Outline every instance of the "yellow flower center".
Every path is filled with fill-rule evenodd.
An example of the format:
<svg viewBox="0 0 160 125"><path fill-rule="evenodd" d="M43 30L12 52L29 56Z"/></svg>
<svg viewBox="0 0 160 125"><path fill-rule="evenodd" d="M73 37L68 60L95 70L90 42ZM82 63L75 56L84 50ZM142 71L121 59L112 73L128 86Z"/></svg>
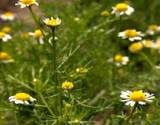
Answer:
<svg viewBox="0 0 160 125"><path fill-rule="evenodd" d="M54 19L52 16L51 19L45 19L44 21L46 25L51 26L57 26L61 24L61 20L57 18L58 19Z"/></svg>
<svg viewBox="0 0 160 125"><path fill-rule="evenodd" d="M24 3L22 4L30 5L36 2L36 0L20 0L20 2Z"/></svg>
<svg viewBox="0 0 160 125"><path fill-rule="evenodd" d="M158 26L156 25L151 25L150 24L149 29L156 32L158 28Z"/></svg>
<svg viewBox="0 0 160 125"><path fill-rule="evenodd" d="M62 83L62 88L68 90L72 89L74 86L72 82L66 81Z"/></svg>
<svg viewBox="0 0 160 125"><path fill-rule="evenodd" d="M136 53L142 50L143 48L143 46L141 42L136 42L134 43L129 46L129 51L133 53Z"/></svg>
<svg viewBox="0 0 160 125"><path fill-rule="evenodd" d="M130 100L138 102L139 101L145 101L146 98L144 93L142 93L144 92L140 90L138 91L133 91L129 96Z"/></svg>
<svg viewBox="0 0 160 125"><path fill-rule="evenodd" d="M5 16L9 17L15 15L11 12L5 12L4 15Z"/></svg>
<svg viewBox="0 0 160 125"><path fill-rule="evenodd" d="M102 16L109 16L109 12L106 10L103 11L99 14Z"/></svg>
<svg viewBox="0 0 160 125"><path fill-rule="evenodd" d="M129 37L135 37L139 34L138 33L135 29L130 29L125 31L125 35Z"/></svg>
<svg viewBox="0 0 160 125"><path fill-rule="evenodd" d="M119 11L126 11L128 8L128 4L124 3L120 3L116 5L115 8Z"/></svg>
<svg viewBox="0 0 160 125"><path fill-rule="evenodd" d="M148 40L143 40L142 42L144 46L144 47L148 48L152 47L154 43L152 42L154 41Z"/></svg>
<svg viewBox="0 0 160 125"><path fill-rule="evenodd" d="M2 38L7 34L5 32L0 32L0 38Z"/></svg>
<svg viewBox="0 0 160 125"><path fill-rule="evenodd" d="M37 29L38 30L35 30L34 34L36 35L34 36L38 38L43 36L42 32L40 31L42 30Z"/></svg>
<svg viewBox="0 0 160 125"><path fill-rule="evenodd" d="M123 60L123 56L121 54L117 54L117 56L116 54L114 58L115 62L122 62Z"/></svg>
<svg viewBox="0 0 160 125"><path fill-rule="evenodd" d="M9 53L4 52L0 52L0 60L6 60L10 58L11 57L7 54Z"/></svg>
<svg viewBox="0 0 160 125"><path fill-rule="evenodd" d="M11 32L11 28L7 26L6 26L2 28L2 32L8 33Z"/></svg>
<svg viewBox="0 0 160 125"><path fill-rule="evenodd" d="M26 93L17 93L15 96L16 99L19 100L26 101L30 100L30 95Z"/></svg>

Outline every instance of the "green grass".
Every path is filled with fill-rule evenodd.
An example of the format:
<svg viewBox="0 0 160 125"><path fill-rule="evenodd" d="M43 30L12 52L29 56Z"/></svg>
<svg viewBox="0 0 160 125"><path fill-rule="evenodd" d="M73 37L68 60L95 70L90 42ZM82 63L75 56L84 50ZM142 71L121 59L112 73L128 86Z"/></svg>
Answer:
<svg viewBox="0 0 160 125"><path fill-rule="evenodd" d="M117 0L103 0L99 2L92 0L78 0L71 3L66 3L61 1L47 2L40 0L39 12L34 12L37 16L41 14L41 23L48 34L44 45L39 45L34 38L21 36L25 32L29 32L33 31L37 28L35 24L28 24L24 21L17 19L11 23L5 22L4 25L8 25L12 27L12 40L6 43L2 42L3 51L10 53L15 61L14 63L6 64L0 63L0 93L1 97L0 106L0 125L68 125L126 125L156 125L160 124L159 116L160 117L159 99L160 87L160 72L149 64L148 60L152 62L154 67L159 64L159 54L158 50L150 49L143 49L141 53L135 54L130 53L127 48L131 43L127 40L123 40L117 37L118 32L129 28L133 28L145 32L149 24L159 24L160 16L160 0L153 0L130 1L131 5L135 8L135 12L131 16L127 16L120 19L112 15L105 17L100 16L101 11L105 10L112 11L112 6L121 1ZM153 93L156 97L153 103L143 106L139 106L129 122L125 124L125 118L129 116L131 108L126 106L121 102L120 93L121 91L130 90L142 90ZM52 37L50 29L42 23L42 19L51 16L57 16L62 20L62 24L56 28L56 32L55 33L58 38L57 43L57 64L58 68L57 72L58 76L58 84L52 75L53 73L53 53L52 47L47 40ZM27 92L35 98L37 99L35 105L23 106L25 105L14 105L8 101L8 97L13 95L18 92ZM128 65L121 67L117 67L113 64L108 62L108 59L112 58L116 53L121 53L130 57L130 62ZM66 80L74 82L74 88L68 92L61 89L61 84ZM83 67L88 68L88 72L84 74L76 74L76 68ZM148 38L155 40L159 36L157 35ZM79 18L79 22L74 20L75 16ZM29 20L33 20L31 16Z"/></svg>

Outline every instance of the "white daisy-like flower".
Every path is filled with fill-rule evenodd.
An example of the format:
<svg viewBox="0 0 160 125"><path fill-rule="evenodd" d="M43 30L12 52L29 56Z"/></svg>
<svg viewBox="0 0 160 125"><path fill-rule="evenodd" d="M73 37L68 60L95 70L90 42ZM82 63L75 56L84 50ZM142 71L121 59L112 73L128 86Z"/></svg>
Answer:
<svg viewBox="0 0 160 125"><path fill-rule="evenodd" d="M6 52L0 52L0 62L3 63L13 63L14 61L14 59Z"/></svg>
<svg viewBox="0 0 160 125"><path fill-rule="evenodd" d="M116 54L114 57L109 59L108 61L109 63L113 63L117 66L119 67L125 65L127 65L129 62L129 57L128 56L124 56L121 54Z"/></svg>
<svg viewBox="0 0 160 125"><path fill-rule="evenodd" d="M29 35L34 37L38 40L40 44L44 44L44 42L43 38L44 38L42 31L39 29L37 29L33 32L29 32Z"/></svg>
<svg viewBox="0 0 160 125"><path fill-rule="evenodd" d="M26 93L17 93L13 96L10 96L9 99L10 102L14 102L16 104L20 104L29 105L29 104L34 102L37 100L28 94Z"/></svg>
<svg viewBox="0 0 160 125"><path fill-rule="evenodd" d="M40 3L36 2L36 0L20 0L14 5L19 5L21 9L22 8L28 7L34 5L40 6L39 5L39 4Z"/></svg>
<svg viewBox="0 0 160 125"><path fill-rule="evenodd" d="M126 3L119 3L117 4L113 7L111 8L113 9L111 13L116 15L117 16L126 15L130 15L134 12L134 8L130 6Z"/></svg>
<svg viewBox="0 0 160 125"><path fill-rule="evenodd" d="M123 39L128 39L132 42L138 40L142 40L142 38L144 35L142 32L138 31L137 31L134 29L128 29L126 30L125 30L121 32L118 33L118 37L121 37Z"/></svg>
<svg viewBox="0 0 160 125"><path fill-rule="evenodd" d="M55 27L61 24L61 19L52 17L50 18L46 18L42 21L48 26L51 27Z"/></svg>
<svg viewBox="0 0 160 125"><path fill-rule="evenodd" d="M155 46L155 44L153 40L147 39L142 40L141 42L145 48L154 48Z"/></svg>
<svg viewBox="0 0 160 125"><path fill-rule="evenodd" d="M114 64L119 67L119 66L126 65L127 65L129 61L129 57L128 56L124 56L121 54L116 54L113 58L109 59L109 63L110 62L116 63Z"/></svg>
<svg viewBox="0 0 160 125"><path fill-rule="evenodd" d="M0 32L0 39L4 42L6 42L12 38L11 35L8 34L4 32Z"/></svg>
<svg viewBox="0 0 160 125"><path fill-rule="evenodd" d="M125 104L125 105L133 107L135 104L145 105L147 103L151 103L155 97L153 94L150 94L146 92L143 92L142 90L139 90L135 91L122 91L120 95L121 99L122 97L121 101L126 103Z"/></svg>
<svg viewBox="0 0 160 125"><path fill-rule="evenodd" d="M0 17L2 20L7 21L13 21L15 18L15 14L11 12L5 12L1 14Z"/></svg>
<svg viewBox="0 0 160 125"><path fill-rule="evenodd" d="M160 26L156 25L151 25L148 27L147 34L149 35L153 35L159 32L160 32Z"/></svg>
<svg viewBox="0 0 160 125"><path fill-rule="evenodd" d="M117 66L127 65L129 61L129 57L128 56L124 56L121 54L116 54L114 58L114 61Z"/></svg>

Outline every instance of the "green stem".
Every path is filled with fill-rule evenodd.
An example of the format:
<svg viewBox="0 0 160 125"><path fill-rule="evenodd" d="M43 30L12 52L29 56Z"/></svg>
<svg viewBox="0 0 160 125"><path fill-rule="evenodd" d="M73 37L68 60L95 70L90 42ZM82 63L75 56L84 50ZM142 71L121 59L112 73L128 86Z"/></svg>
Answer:
<svg viewBox="0 0 160 125"><path fill-rule="evenodd" d="M126 120L127 125L128 123L132 117L138 105L137 103L136 103L133 108L130 114Z"/></svg>
<svg viewBox="0 0 160 125"><path fill-rule="evenodd" d="M51 42L52 47L53 51L52 49L53 53L53 72L54 78L56 83L58 83L57 72L57 59L56 61L57 57L57 55L56 48L57 50L56 46L55 33L55 28L52 28L52 44Z"/></svg>
<svg viewBox="0 0 160 125"><path fill-rule="evenodd" d="M151 67L152 68L154 68L154 64L152 62L145 53L141 52L142 57L144 58Z"/></svg>
<svg viewBox="0 0 160 125"><path fill-rule="evenodd" d="M55 116L52 110L49 106L45 99L41 93L39 93L39 95L42 101L47 108L49 112L52 116Z"/></svg>
<svg viewBox="0 0 160 125"><path fill-rule="evenodd" d="M41 31L43 35L44 37L45 35L41 26L39 23L39 22L36 15L35 14L32 9L30 5L28 8L31 14L31 15L33 18L37 26Z"/></svg>
<svg viewBox="0 0 160 125"><path fill-rule="evenodd" d="M51 42L52 47L53 51L52 49L53 53L53 75L52 75L55 81L57 86L56 87L56 92L60 94L59 95L57 106L59 107L58 111L59 109L58 113L59 111L59 117L62 117L62 96L61 85L58 79L57 66L57 49L55 37L55 28L52 28L52 44ZM52 67L51 68L52 70Z"/></svg>
<svg viewBox="0 0 160 125"><path fill-rule="evenodd" d="M16 125L19 125L17 114L17 110L15 113L15 119Z"/></svg>

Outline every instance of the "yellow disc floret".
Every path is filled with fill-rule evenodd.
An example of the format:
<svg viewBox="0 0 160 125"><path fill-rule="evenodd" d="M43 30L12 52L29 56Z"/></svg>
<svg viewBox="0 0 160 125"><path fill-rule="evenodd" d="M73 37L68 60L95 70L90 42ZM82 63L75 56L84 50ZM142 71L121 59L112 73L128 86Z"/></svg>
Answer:
<svg viewBox="0 0 160 125"><path fill-rule="evenodd" d="M30 100L30 96L31 97L29 94L25 93L17 93L15 96L15 97L17 100L26 101Z"/></svg>
<svg viewBox="0 0 160 125"><path fill-rule="evenodd" d="M117 54L116 56L115 54L114 61L117 62L122 62L123 60L123 56L121 54Z"/></svg>
<svg viewBox="0 0 160 125"><path fill-rule="evenodd" d="M1 31L7 33L11 32L11 28L7 26L6 26L4 27L3 27Z"/></svg>
<svg viewBox="0 0 160 125"><path fill-rule="evenodd" d="M66 90L71 90L74 86L74 84L72 82L66 81L62 83L62 88Z"/></svg>
<svg viewBox="0 0 160 125"><path fill-rule="evenodd" d="M3 15L7 17L13 16L15 15L11 12L5 12Z"/></svg>
<svg viewBox="0 0 160 125"><path fill-rule="evenodd" d="M128 8L128 4L124 3L120 3L115 6L116 10L121 11L119 12L123 11L126 11Z"/></svg>
<svg viewBox="0 0 160 125"><path fill-rule="evenodd" d="M2 38L7 34L5 32L0 32L0 38Z"/></svg>
<svg viewBox="0 0 160 125"><path fill-rule="evenodd" d="M156 25L151 25L150 24L149 29L156 32L158 30L158 26Z"/></svg>
<svg viewBox="0 0 160 125"><path fill-rule="evenodd" d="M10 55L8 53L4 52L0 52L0 60L6 60L10 59Z"/></svg>
<svg viewBox="0 0 160 125"><path fill-rule="evenodd" d="M20 0L20 2L24 3L22 4L30 5L36 2L36 0Z"/></svg>
<svg viewBox="0 0 160 125"><path fill-rule="evenodd" d="M36 29L34 33L36 38L39 38L43 36L42 31L38 29L37 30Z"/></svg>
<svg viewBox="0 0 160 125"><path fill-rule="evenodd" d="M135 37L139 34L138 33L135 29L129 29L125 31L125 35L128 37Z"/></svg>
<svg viewBox="0 0 160 125"><path fill-rule="evenodd" d="M51 17L50 19L48 18L44 20L44 22L46 25L54 27L60 25L61 24L61 20L59 18L55 18Z"/></svg>
<svg viewBox="0 0 160 125"><path fill-rule="evenodd" d="M136 53L142 50L143 48L143 46L141 42L136 42L132 44L131 44L128 49L129 49L130 52L135 53Z"/></svg>
<svg viewBox="0 0 160 125"><path fill-rule="evenodd" d="M129 96L130 100L137 102L140 101L145 101L146 98L145 95L142 90L138 90L140 91L133 91Z"/></svg>

